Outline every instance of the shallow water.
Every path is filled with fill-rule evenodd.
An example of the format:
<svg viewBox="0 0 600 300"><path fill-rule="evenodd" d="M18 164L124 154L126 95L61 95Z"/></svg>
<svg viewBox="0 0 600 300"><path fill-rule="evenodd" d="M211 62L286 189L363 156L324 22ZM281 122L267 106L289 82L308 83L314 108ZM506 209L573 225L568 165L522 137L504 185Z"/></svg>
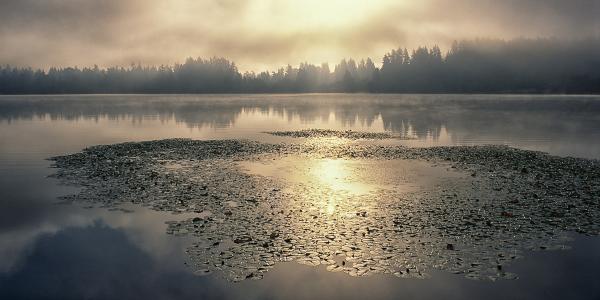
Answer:
<svg viewBox="0 0 600 300"><path fill-rule="evenodd" d="M599 298L600 292L597 271L600 267L600 243L597 238L574 236L573 249L568 251L528 253L528 257L511 265L509 270L520 275L517 281L481 282L442 272L432 272L432 278L424 280L404 279L381 275L356 278L294 263L278 264L260 280L232 284L216 276L198 277L185 264L188 259L184 252L188 242L185 238L165 234L167 221L186 217L131 206L133 212L113 211L103 208L87 209L77 205L56 205L57 197L76 192L75 188L62 186L54 179L45 177L55 172L46 157L77 152L90 145L179 137L199 139L246 138L274 142L291 140L267 135L264 131L315 128L377 132L390 131L407 139L385 140L380 143L416 146L479 144L504 144L566 156L600 158L600 97L529 96L409 96L327 95L237 96L2 96L0 100L0 294L16 298L31 296L53 298L153 297L210 298L226 297L237 298L363 298L367 295L373 298L402 297L427 299L488 297L493 298ZM273 163L268 167L245 166L255 171L290 178L286 173L311 174L320 180L317 184L351 193L365 193L384 184L384 180L362 179L360 170L374 167L336 160ZM413 171L403 186L408 189L418 187Z"/></svg>
<svg viewBox="0 0 600 300"><path fill-rule="evenodd" d="M239 166L249 174L264 176L283 180L292 184L306 184L317 190L328 189L336 194L357 195L372 193L379 189L387 189L405 193L415 191L422 187L437 184L444 178L457 178L461 175L449 171L445 168L433 166L429 163L417 160L377 161L359 161L355 160L326 158L316 159L291 156L269 161L240 161Z"/></svg>

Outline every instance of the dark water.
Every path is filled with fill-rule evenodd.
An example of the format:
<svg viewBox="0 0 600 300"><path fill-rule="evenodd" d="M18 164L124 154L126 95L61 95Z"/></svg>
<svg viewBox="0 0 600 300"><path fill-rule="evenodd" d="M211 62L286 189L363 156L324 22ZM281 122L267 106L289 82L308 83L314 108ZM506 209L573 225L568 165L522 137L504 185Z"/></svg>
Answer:
<svg viewBox="0 0 600 300"><path fill-rule="evenodd" d="M54 173L45 157L76 152L89 145L179 137L200 139L245 138L267 141L282 141L261 132L273 130L295 130L308 128L345 129L380 132L389 131L414 139L391 142L415 146L478 144L504 144L566 156L600 158L600 97L566 96L323 95L181 96L99 96L0 96L0 299L42 298L55 299L105 299L109 298L192 299L215 298L259 299L301 298L308 299L361 299L365 298L452 299L488 298L493 299L600 299L600 242L598 238L574 236L573 249L568 251L530 253L509 268L521 277L515 281L475 281L442 272L433 272L431 279L419 280L380 276L354 278L342 273L329 273L322 267L310 267L292 263L279 264L261 280L229 283L216 276L196 277L186 266L185 239L165 234L165 221L185 217L133 207L133 213L56 204L56 197L76 192L76 188L61 186L47 175Z"/></svg>

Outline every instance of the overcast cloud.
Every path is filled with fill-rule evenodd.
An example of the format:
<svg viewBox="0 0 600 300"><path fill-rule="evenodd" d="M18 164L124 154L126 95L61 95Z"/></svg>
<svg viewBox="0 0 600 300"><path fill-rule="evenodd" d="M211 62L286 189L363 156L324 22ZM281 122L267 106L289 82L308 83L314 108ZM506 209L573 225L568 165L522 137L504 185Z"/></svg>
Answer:
<svg viewBox="0 0 600 300"><path fill-rule="evenodd" d="M600 0L478 0L424 0L420 1L398 0L374 0L370 1L346 0L305 0L301 1L261 0L235 1L231 0L1 0L0 5L0 63L23 66L43 67L56 66L127 65L133 62L145 64L169 64L182 61L189 56L224 56L237 62L243 70L261 70L287 64L333 62L345 57L373 57L376 61L390 48L438 44L444 48L454 40L482 37L491 38L543 37L575 38L600 36Z"/></svg>

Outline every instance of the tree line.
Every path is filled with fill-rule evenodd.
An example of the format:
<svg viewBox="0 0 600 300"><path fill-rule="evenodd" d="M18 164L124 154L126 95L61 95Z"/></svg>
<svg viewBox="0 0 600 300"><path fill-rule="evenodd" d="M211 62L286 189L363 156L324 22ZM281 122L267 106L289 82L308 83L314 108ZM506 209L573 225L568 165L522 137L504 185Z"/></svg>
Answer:
<svg viewBox="0 0 600 300"><path fill-rule="evenodd" d="M0 67L0 94L112 93L283 93L330 92L426 93L600 93L600 39L572 40L544 39L518 39L509 41L485 39L455 42L445 54L438 46L417 48L410 51L405 48L395 49L384 55L378 68L370 58L358 61L351 59L344 59L332 68L326 63L319 65L303 63L297 67L287 66L271 72L240 72L234 63L224 58L189 58L182 64L156 66L132 65L128 67L92 68L64 67L45 70L4 66Z"/></svg>

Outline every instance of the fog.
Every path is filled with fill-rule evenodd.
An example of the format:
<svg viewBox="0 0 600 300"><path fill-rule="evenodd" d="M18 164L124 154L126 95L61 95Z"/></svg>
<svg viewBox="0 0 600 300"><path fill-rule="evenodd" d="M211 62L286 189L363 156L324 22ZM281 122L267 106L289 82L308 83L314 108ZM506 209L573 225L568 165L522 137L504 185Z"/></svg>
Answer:
<svg viewBox="0 0 600 300"><path fill-rule="evenodd" d="M479 39L455 42L446 54L437 46L412 49L402 48L391 50L381 58L381 67L377 67L371 59L343 59L335 65L302 63L295 67L288 65L269 72L240 72L236 63L224 58L187 58L183 64L152 66L133 65L128 67L94 68L51 68L47 71L28 68L0 67L0 94L110 93L283 93L318 92L434 93L600 93L600 39L565 40L561 39L530 39L498 40Z"/></svg>
<svg viewBox="0 0 600 300"><path fill-rule="evenodd" d="M226 57L236 62L241 71L262 71L289 64L335 62L351 57L380 57L391 48L439 45L444 50L448 50L454 40L484 38L552 37L567 38L598 37L600 33L600 0L547 1L531 0L516 1L468 0L443 1L375 0L371 1L345 0L322 1L314 0L297 1L259 0L238 1L230 0L205 0L201 1L179 0L106 0L102 1L62 0L2 0L0 4L0 63L46 69L52 66L92 66L97 63L100 67L138 63L146 65L172 64L183 61L186 57ZM379 66L382 61L374 61Z"/></svg>

